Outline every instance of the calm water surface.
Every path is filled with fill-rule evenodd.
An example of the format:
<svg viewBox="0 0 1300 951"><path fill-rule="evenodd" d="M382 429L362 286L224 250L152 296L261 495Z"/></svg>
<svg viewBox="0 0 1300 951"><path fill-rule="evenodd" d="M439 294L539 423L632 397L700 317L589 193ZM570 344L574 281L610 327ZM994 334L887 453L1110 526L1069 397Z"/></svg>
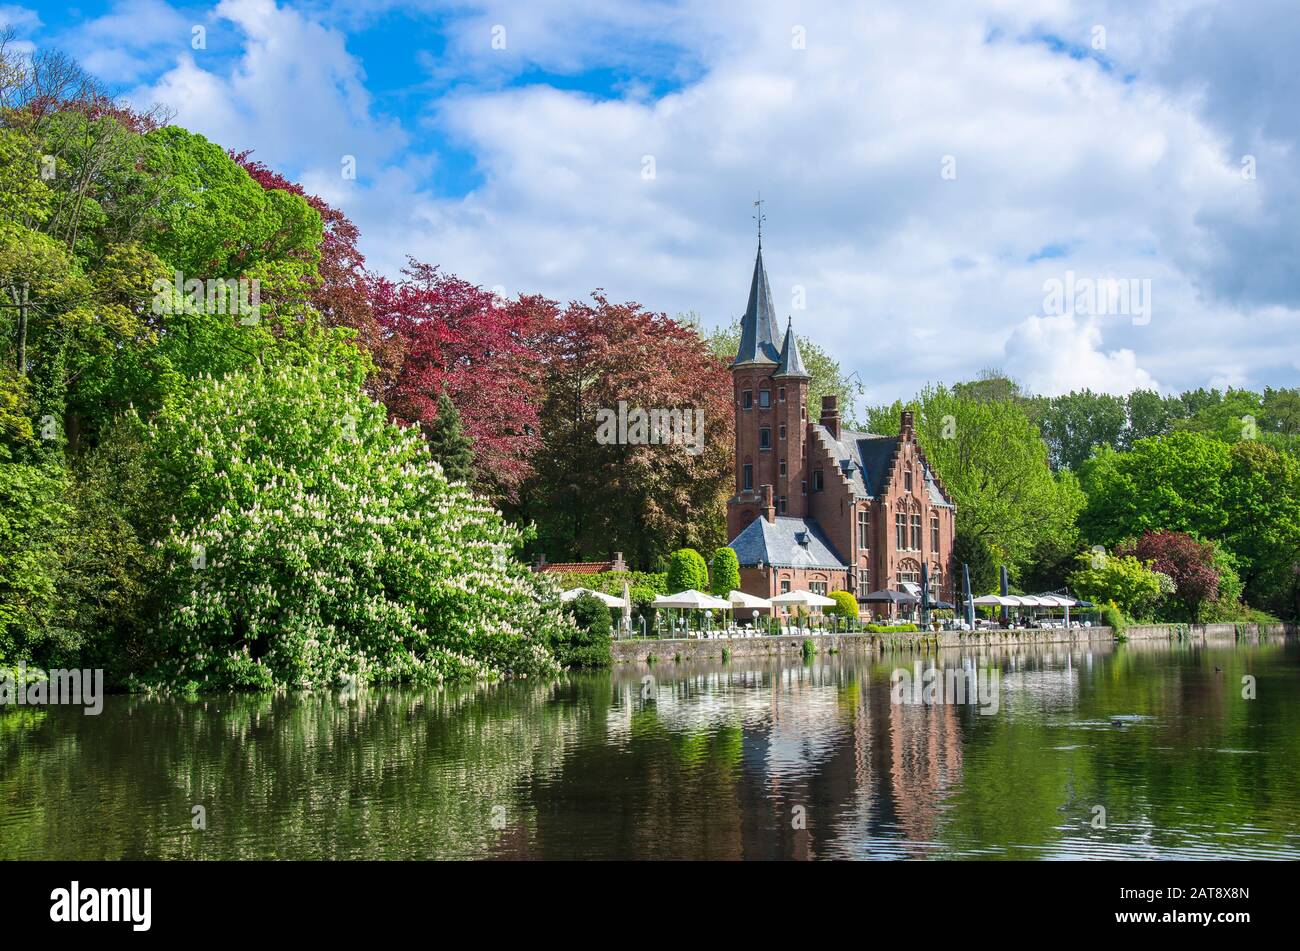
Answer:
<svg viewBox="0 0 1300 951"><path fill-rule="evenodd" d="M110 696L98 718L65 708L0 712L0 858L1025 858L1300 858L1300 649L1295 644L1199 649L1162 643L1074 653L1044 647L968 656L946 651L935 658L939 667L994 666L1000 687L997 713L983 716L976 705L897 705L890 702L890 671L912 666L918 655L831 655L808 662L658 663L548 682L433 690L368 691L356 696L226 696L186 702ZM1242 676L1255 677L1257 700L1242 699ZM193 806L206 809L207 830L192 829ZM1094 806L1105 807L1106 829L1093 828Z"/></svg>

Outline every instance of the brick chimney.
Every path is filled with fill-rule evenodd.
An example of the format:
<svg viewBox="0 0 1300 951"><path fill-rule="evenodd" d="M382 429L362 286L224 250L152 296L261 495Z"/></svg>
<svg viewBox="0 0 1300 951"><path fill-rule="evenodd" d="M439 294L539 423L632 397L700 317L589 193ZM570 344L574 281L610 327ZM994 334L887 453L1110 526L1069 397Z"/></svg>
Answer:
<svg viewBox="0 0 1300 951"><path fill-rule="evenodd" d="M761 494L763 517L770 523L775 522L775 509L773 501L773 486L770 484L765 484L761 486Z"/></svg>
<svg viewBox="0 0 1300 951"><path fill-rule="evenodd" d="M900 428L899 433L901 438L905 441L910 442L914 441L914 419L913 412L909 410L903 410L900 415Z"/></svg>
<svg viewBox="0 0 1300 951"><path fill-rule="evenodd" d="M820 424L829 431L832 437L838 441L840 437L840 418L838 410L838 399L835 394L821 396L821 409Z"/></svg>

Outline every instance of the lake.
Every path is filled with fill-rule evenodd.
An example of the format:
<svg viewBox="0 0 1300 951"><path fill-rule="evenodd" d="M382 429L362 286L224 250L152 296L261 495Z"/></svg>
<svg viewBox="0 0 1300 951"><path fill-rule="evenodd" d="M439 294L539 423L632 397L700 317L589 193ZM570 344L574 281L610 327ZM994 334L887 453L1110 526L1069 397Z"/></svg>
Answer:
<svg viewBox="0 0 1300 951"><path fill-rule="evenodd" d="M0 714L0 858L117 859L385 858L873 859L894 858L1300 858L1300 650L1294 642L1220 648L1136 641L1089 651L1041 646L981 654L834 654L803 662L751 660L628 665L556 681L317 695L223 695L188 701L110 695L98 717L74 708L12 708ZM935 661L939 673L968 669L985 676L979 701L918 703L920 683L892 703L891 674L902 668L913 679ZM1243 699L1243 677L1253 678L1254 699Z"/></svg>

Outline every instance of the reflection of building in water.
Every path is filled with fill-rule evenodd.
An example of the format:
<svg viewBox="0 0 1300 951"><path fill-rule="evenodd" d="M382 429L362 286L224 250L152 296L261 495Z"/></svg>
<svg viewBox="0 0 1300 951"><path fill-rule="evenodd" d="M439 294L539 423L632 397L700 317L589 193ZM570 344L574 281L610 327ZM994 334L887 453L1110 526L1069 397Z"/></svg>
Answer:
<svg viewBox="0 0 1300 951"><path fill-rule="evenodd" d="M648 707L638 702L641 685L633 675L616 688L616 709L608 710L605 725L619 745L636 742L638 717L649 716L666 735L715 736L725 728L737 731L736 773L725 783L708 782L699 771L665 772L663 762L642 765L637 780L654 790L638 798L639 827L656 830L650 839L637 835L638 855L656 855L667 841L690 842L689 853L712 858L806 858L928 853L935 838L944 799L962 778L961 716L977 715L975 707L891 705L887 672L870 672L834 660L811 665L775 663L757 671L705 671L652 683L656 701ZM806 818L801 828L796 809Z"/></svg>
<svg viewBox="0 0 1300 951"><path fill-rule="evenodd" d="M898 826L907 841L917 843L933 841L944 797L961 780L963 759L961 730L957 705L946 703L934 705L891 704L889 708L889 742L888 775L892 803Z"/></svg>

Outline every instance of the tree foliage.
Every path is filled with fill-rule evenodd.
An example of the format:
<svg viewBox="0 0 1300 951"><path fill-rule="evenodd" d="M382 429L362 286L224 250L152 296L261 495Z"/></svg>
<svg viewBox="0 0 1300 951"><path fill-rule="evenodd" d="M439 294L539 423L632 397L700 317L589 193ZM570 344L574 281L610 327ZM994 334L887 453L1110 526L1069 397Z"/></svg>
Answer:
<svg viewBox="0 0 1300 951"><path fill-rule="evenodd" d="M827 613L832 615L856 620L859 616L859 605L853 594L846 591L834 591L829 595L837 604L827 609Z"/></svg>
<svg viewBox="0 0 1300 951"><path fill-rule="evenodd" d="M631 303L617 304L596 293L590 302L575 301L562 308L539 297L524 302L533 311L544 373L540 419L543 447L518 505L510 509L519 519L536 521L539 546L553 559L563 556L589 558L620 549L635 566L652 567L678 546L710 550L725 542L725 504L732 478L733 418L727 368L711 353L695 329ZM621 404L625 411L676 410L693 432L688 443L598 437L601 411L618 415Z"/></svg>
<svg viewBox="0 0 1300 951"><path fill-rule="evenodd" d="M914 402L874 408L867 417L870 425L879 432L904 409L913 409L919 445L956 504L959 530L967 552L980 564L979 549L981 545L996 564L1006 564L1014 575L1028 564L1038 546L1048 539L1075 539L1074 519L1085 501L1076 481L1067 472L1054 476L1048 464L1047 449L1036 428L1017 401L937 386L925 388Z"/></svg>
<svg viewBox="0 0 1300 951"><path fill-rule="evenodd" d="M449 396L444 393L439 395L436 415L432 422L425 425L425 431L433 458L442 466L444 474L450 481L469 482L473 475L474 456L472 443L463 431L458 411Z"/></svg>
<svg viewBox="0 0 1300 951"><path fill-rule="evenodd" d="M737 553L731 547L721 547L716 550L712 562L712 570L711 593L722 598L726 598L731 590L739 590L741 582Z"/></svg>
<svg viewBox="0 0 1300 951"><path fill-rule="evenodd" d="M511 557L523 538L492 509L441 475L418 432L389 424L383 408L360 393L361 369L315 360L265 371L257 369L202 383L172 405L149 428L148 443L168 496L182 501L164 543L163 587L167 602L155 635L165 682L264 687L278 683L319 687L349 676L365 680L417 680L543 672L554 668L546 646L562 625L556 588Z"/></svg>
<svg viewBox="0 0 1300 951"><path fill-rule="evenodd" d="M531 458L538 447L538 354L532 342L532 313L524 302L506 303L490 291L412 260L398 282L375 279L370 302L380 326L400 340L404 358L382 397L395 418L408 423L433 424L441 393L451 398L475 447L475 485L501 502L515 499L520 483L532 472Z"/></svg>
<svg viewBox="0 0 1300 951"><path fill-rule="evenodd" d="M684 548L674 552L669 560L667 575L667 586L671 594L687 590L694 590L705 592L709 590L709 579L707 566L704 559L697 550Z"/></svg>
<svg viewBox="0 0 1300 951"><path fill-rule="evenodd" d="M1070 584L1075 594L1096 604L1112 602L1129 618L1148 620L1164 597L1173 592L1173 581L1167 576L1150 569L1132 555L1106 555L1095 553L1085 553L1078 556L1079 567L1071 577Z"/></svg>
<svg viewBox="0 0 1300 951"><path fill-rule="evenodd" d="M1219 597L1220 574L1217 566L1213 544L1199 541L1186 533L1166 531L1156 531L1144 534L1131 549L1123 549L1121 553L1133 555L1140 563L1171 578L1174 586L1173 594L1183 605L1191 622L1195 624L1200 622L1201 607L1205 602L1215 600Z"/></svg>

